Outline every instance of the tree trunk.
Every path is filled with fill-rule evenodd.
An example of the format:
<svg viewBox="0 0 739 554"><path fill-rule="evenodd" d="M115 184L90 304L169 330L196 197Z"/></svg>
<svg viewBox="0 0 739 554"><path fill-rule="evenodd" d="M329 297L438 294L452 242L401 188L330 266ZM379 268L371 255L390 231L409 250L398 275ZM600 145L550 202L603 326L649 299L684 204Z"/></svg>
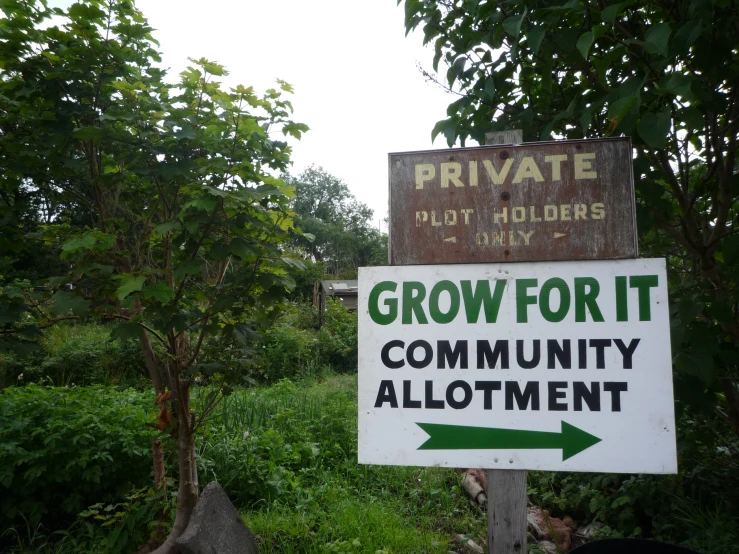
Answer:
<svg viewBox="0 0 739 554"><path fill-rule="evenodd" d="M152 441L153 464L154 472L154 489L155 493L160 494L166 503L167 496L166 487L166 475L163 449L161 439L156 436ZM157 523L154 527L152 541L158 544L165 540L166 532L165 513L163 509L156 516Z"/></svg>
<svg viewBox="0 0 739 554"><path fill-rule="evenodd" d="M176 539L182 535L188 525L190 517L198 499L199 493L197 486L193 479L194 471L194 436L191 421L189 391L186 384L182 384L179 391L177 415L177 439L179 472L178 477L179 482L175 522L171 531L165 542L152 554L173 554L177 552Z"/></svg>
<svg viewBox="0 0 739 554"><path fill-rule="evenodd" d="M159 366L151 343L146 330L142 328L139 337L140 343L145 360L146 366L150 376L154 388L157 395L165 392L164 385L159 370Z"/></svg>

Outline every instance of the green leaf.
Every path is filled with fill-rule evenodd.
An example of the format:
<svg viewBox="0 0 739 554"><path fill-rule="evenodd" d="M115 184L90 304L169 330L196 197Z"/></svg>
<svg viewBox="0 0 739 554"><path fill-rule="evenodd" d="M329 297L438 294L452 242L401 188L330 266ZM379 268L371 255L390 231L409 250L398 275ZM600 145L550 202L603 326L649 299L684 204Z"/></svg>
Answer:
<svg viewBox="0 0 739 554"><path fill-rule="evenodd" d="M495 99L495 89L496 91L494 77L491 75L486 78L484 88L484 93L485 97L491 100Z"/></svg>
<svg viewBox="0 0 739 554"><path fill-rule="evenodd" d="M148 300L154 298L163 304L169 302L175 295L174 291L164 282L160 281L154 286L148 286L143 288L144 298Z"/></svg>
<svg viewBox="0 0 739 554"><path fill-rule="evenodd" d="M218 199L211 196L200 196L188 202L184 205L184 208L192 207L197 209L201 211L210 212L218 205Z"/></svg>
<svg viewBox="0 0 739 554"><path fill-rule="evenodd" d="M440 133L446 137L448 145L451 147L454 143L456 139L456 131L457 125L454 119L450 118L449 119L438 121L431 132L432 143Z"/></svg>
<svg viewBox="0 0 739 554"><path fill-rule="evenodd" d="M141 327L135 323L124 322L119 324L112 329L110 335L112 340L121 340L123 341L131 339L139 338L141 331Z"/></svg>
<svg viewBox="0 0 739 554"><path fill-rule="evenodd" d="M666 57L668 54L668 43L670 35L672 31L669 23L663 22L652 26L647 31L645 35L645 41L653 46L658 53Z"/></svg>
<svg viewBox="0 0 739 554"><path fill-rule="evenodd" d="M527 13L527 9L526 7L521 15L512 16L503 21L503 27L508 34L517 39L519 36L523 20Z"/></svg>
<svg viewBox="0 0 739 554"><path fill-rule="evenodd" d="M670 131L671 115L669 107L665 107L658 115L651 112L644 114L637 125L637 131L640 137L650 146L654 148L663 148L666 146L668 137Z"/></svg>
<svg viewBox="0 0 739 554"><path fill-rule="evenodd" d="M70 313L80 317L85 317L89 312L89 306L90 302L74 292L68 291L57 291L51 298L52 303L51 312L55 315L66 315Z"/></svg>
<svg viewBox="0 0 739 554"><path fill-rule="evenodd" d="M122 300L132 293L141 290L146 279L146 276L135 276L132 274L126 274L119 279L122 283L117 290L116 295L118 299Z"/></svg>
<svg viewBox="0 0 739 554"><path fill-rule="evenodd" d="M174 274L177 279L183 279L187 275L195 275L200 274L202 267L202 263L198 260L188 260L181 263L174 269Z"/></svg>
<svg viewBox="0 0 739 554"><path fill-rule="evenodd" d="M173 220L160 224L154 227L154 233L158 235L162 236L173 230L177 230L181 229L181 225L179 221L175 220Z"/></svg>
<svg viewBox="0 0 739 554"><path fill-rule="evenodd" d="M576 44L577 49L579 50L583 58L587 59L589 50L593 43L594 37L592 30L582 34L579 38Z"/></svg>
<svg viewBox="0 0 739 554"><path fill-rule="evenodd" d="M604 9L601 13L601 18L604 23L612 24L615 20L618 15L627 7L633 3L630 1L620 3L611 5Z"/></svg>
<svg viewBox="0 0 739 554"><path fill-rule="evenodd" d="M544 38L546 33L544 27L532 27L526 34L526 40L529 45L529 47L534 55L537 55L541 46L541 44Z"/></svg>
<svg viewBox="0 0 739 554"><path fill-rule="evenodd" d="M700 35L702 31L702 25L700 20L695 20L693 21L689 21L680 28L672 39L672 46L676 55L680 56L688 54L690 48Z"/></svg>
<svg viewBox="0 0 739 554"><path fill-rule="evenodd" d="M691 86L693 81L692 76L676 72L669 75L669 77L661 84L660 88L666 92L668 92L676 96L679 96L687 100L691 100L693 96L691 92Z"/></svg>

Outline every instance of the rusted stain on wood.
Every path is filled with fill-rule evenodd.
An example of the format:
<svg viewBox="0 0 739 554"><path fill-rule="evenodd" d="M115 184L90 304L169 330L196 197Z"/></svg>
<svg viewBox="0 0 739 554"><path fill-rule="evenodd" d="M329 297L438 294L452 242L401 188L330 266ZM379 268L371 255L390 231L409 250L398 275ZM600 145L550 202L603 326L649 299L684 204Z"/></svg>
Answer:
<svg viewBox="0 0 739 554"><path fill-rule="evenodd" d="M390 265L518 261L541 261L632 258L637 256L631 141L627 138L548 142L389 154L390 189Z"/></svg>

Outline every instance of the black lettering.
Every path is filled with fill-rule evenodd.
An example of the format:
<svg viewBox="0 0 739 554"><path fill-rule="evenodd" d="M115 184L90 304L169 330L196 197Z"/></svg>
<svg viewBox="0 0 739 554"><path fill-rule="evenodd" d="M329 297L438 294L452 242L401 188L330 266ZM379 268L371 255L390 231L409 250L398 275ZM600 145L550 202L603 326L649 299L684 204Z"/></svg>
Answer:
<svg viewBox="0 0 739 554"><path fill-rule="evenodd" d="M403 408L413 409L414 408L422 408L422 402L419 400L411 400L411 380L403 380Z"/></svg>
<svg viewBox="0 0 739 554"><path fill-rule="evenodd" d="M453 351L449 341L437 341L437 369L446 369L446 363L448 363L450 368L454 368L459 360L461 369L468 369L468 344L466 340L457 341Z"/></svg>
<svg viewBox="0 0 739 554"><path fill-rule="evenodd" d="M621 353L623 358L623 369L632 369L632 360L633 354L640 341L641 340L637 338L632 340L627 348L621 339L614 339L614 342Z"/></svg>
<svg viewBox="0 0 739 554"><path fill-rule="evenodd" d="M578 369L587 369L587 339L578 339Z"/></svg>
<svg viewBox="0 0 739 554"><path fill-rule="evenodd" d="M584 400L590 411L600 411L601 407L600 402L600 383L592 381L589 390L584 382L573 382L573 397L574 411L582 411L582 404Z"/></svg>
<svg viewBox="0 0 739 554"><path fill-rule="evenodd" d="M621 412L621 400L620 393L628 390L628 386L626 382L604 382L603 390L607 392L611 392L611 406L613 412Z"/></svg>
<svg viewBox="0 0 739 554"><path fill-rule="evenodd" d="M390 359L389 352L391 349L396 347L403 348L404 346L404 342L400 340L392 340L383 346L381 352L381 360L385 366L392 369L396 369L401 368L405 365L405 361L403 359L396 361Z"/></svg>
<svg viewBox="0 0 739 554"><path fill-rule="evenodd" d="M596 348L596 369L605 369L605 347L611 347L611 339L590 339L590 347Z"/></svg>
<svg viewBox="0 0 739 554"><path fill-rule="evenodd" d="M567 388L568 384L567 382L548 382L548 411L567 411L568 408L567 403L559 403L556 399L566 398L566 392L558 390L563 388Z"/></svg>
<svg viewBox="0 0 739 554"><path fill-rule="evenodd" d="M492 410L492 391L497 390L501 390L501 381L475 381L475 390L480 390L484 392L484 410Z"/></svg>
<svg viewBox="0 0 739 554"><path fill-rule="evenodd" d="M456 380L447 387L446 396L447 405L454 409L465 409L471 402L473 393L471 387L467 382L460 380ZM454 397L455 390L461 388L464 392L464 397L461 401L457 401Z"/></svg>
<svg viewBox="0 0 739 554"><path fill-rule="evenodd" d="M548 362L547 369L555 369L555 358L557 359L562 369L571 369L571 345L569 339L564 339L561 347L556 339L547 339Z"/></svg>
<svg viewBox="0 0 739 554"><path fill-rule="evenodd" d="M518 382L514 381L505 381L505 410L513 410L513 400L515 399L519 410L526 410L531 400L531 409L536 411L540 409L539 392L539 382L527 382L525 389L521 392Z"/></svg>
<svg viewBox="0 0 739 554"><path fill-rule="evenodd" d="M407 349L406 356L408 363L411 367L419 369L427 367L431 363L433 356L433 351L431 345L427 342L423 340L418 340L411 343ZM421 360L417 360L415 356L415 352L418 348L422 348L425 353L425 357Z"/></svg>
<svg viewBox="0 0 739 554"><path fill-rule="evenodd" d="M385 402L389 402L391 408L398 408L398 404L393 382L392 380L382 380L379 389L375 404L374 405L375 408L381 408Z"/></svg>
<svg viewBox="0 0 739 554"><path fill-rule="evenodd" d="M509 346L507 340L500 340L496 341L494 350L490 346L490 341L477 340L477 369L484 369L486 362L489 369L495 368L499 357L501 361L501 369L509 369Z"/></svg>
<svg viewBox="0 0 739 554"><path fill-rule="evenodd" d="M445 404L443 400L437 400L433 398L433 381L427 380L425 383L425 401L424 406L428 409L445 409Z"/></svg>
<svg viewBox="0 0 739 554"><path fill-rule="evenodd" d="M534 368L538 366L540 359L540 340L533 340L533 352L532 359L528 361L525 359L524 352L524 340L516 340L516 348L517 362L520 367L526 369Z"/></svg>

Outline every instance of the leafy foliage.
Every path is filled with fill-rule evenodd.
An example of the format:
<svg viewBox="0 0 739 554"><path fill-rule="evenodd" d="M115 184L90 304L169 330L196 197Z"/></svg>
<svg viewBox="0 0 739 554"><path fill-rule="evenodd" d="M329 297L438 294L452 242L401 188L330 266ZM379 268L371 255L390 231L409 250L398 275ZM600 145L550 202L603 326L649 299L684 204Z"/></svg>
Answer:
<svg viewBox="0 0 739 554"><path fill-rule="evenodd" d="M23 284L0 289L0 337L23 345L34 341L42 330L64 319L95 316L116 322L114 339L138 339L155 392L171 391L172 432L178 436L180 482L175 529L164 550L172 550L176 533L183 531L199 495L192 477L194 432L198 425L190 413L189 387L198 374L224 385L238 380L239 359L247 359L258 339L257 326L281 307L280 301L294 284L286 269L301 264L284 256L284 246L294 234L290 204L292 189L274 175L285 171L291 159L287 137L299 138L308 126L291 120L290 85L281 81L261 95L243 85L224 90L219 79L228 74L224 67L204 59L193 60L175 85L165 82L151 28L130 0L90 0L73 4L66 10L48 7L46 0L7 0L0 26L0 98L4 99L0 124L0 185L8 217L37 219L35 238L54 249L66 267L54 284L70 283L69 290L54 288L50 306L26 292ZM231 364L205 358L217 350L239 353L228 357ZM38 205L47 210L43 222L39 220ZM160 356L150 344L158 341Z"/></svg>
<svg viewBox="0 0 739 554"><path fill-rule="evenodd" d="M296 224L305 234L294 241L296 246L304 248L312 260L325 265L327 272L340 278L356 278L357 267L387 264L387 236L374 228L372 220L373 212L369 207L354 198L346 184L340 179L327 173L323 168L312 166L297 176L286 176L285 181L296 189L293 207L296 213Z"/></svg>
<svg viewBox="0 0 739 554"><path fill-rule="evenodd" d="M677 396L697 409L717 407L739 435L739 359L736 354L739 329L736 219L739 176L736 159L739 136L739 74L735 46L739 14L733 1L682 0L670 3L645 0L638 2L596 2L589 0L462 2L405 0L406 29L423 28L425 40L435 47L434 70L443 62L448 69L440 78L461 96L447 107L447 118L437 123L431 136L444 135L449 144L470 138L482 143L486 131L522 127L525 140L630 135L635 149L634 172L638 205L637 214L642 254L667 257L669 265Z"/></svg>
<svg viewBox="0 0 739 554"><path fill-rule="evenodd" d="M139 343L132 340L110 341L110 326L92 324L84 325L60 325L49 328L40 341L40 347L24 357L9 353L4 355L0 353L0 384L11 385L22 385L26 383L44 381L59 386L77 385L82 386L100 384L106 385L116 384L142 385L146 370Z"/></svg>
<svg viewBox="0 0 739 554"><path fill-rule="evenodd" d="M26 521L31 528L42 522L51 529L63 528L84 508L96 502L114 502L134 487L141 487L150 479L151 469L150 448L153 431L144 424L152 418L154 405L150 396L132 390L116 391L102 387L76 388L43 387L31 384L24 387L9 387L0 392L0 527L5 528Z"/></svg>
<svg viewBox="0 0 739 554"><path fill-rule="evenodd" d="M344 306L337 302L329 301L324 316L324 324L320 330L315 329L318 320L316 307L306 304L297 304L293 306L264 333L264 341L252 375L260 380L271 382L286 378L293 378L319 375L323 372L354 373L357 368L357 315L347 310Z"/></svg>

